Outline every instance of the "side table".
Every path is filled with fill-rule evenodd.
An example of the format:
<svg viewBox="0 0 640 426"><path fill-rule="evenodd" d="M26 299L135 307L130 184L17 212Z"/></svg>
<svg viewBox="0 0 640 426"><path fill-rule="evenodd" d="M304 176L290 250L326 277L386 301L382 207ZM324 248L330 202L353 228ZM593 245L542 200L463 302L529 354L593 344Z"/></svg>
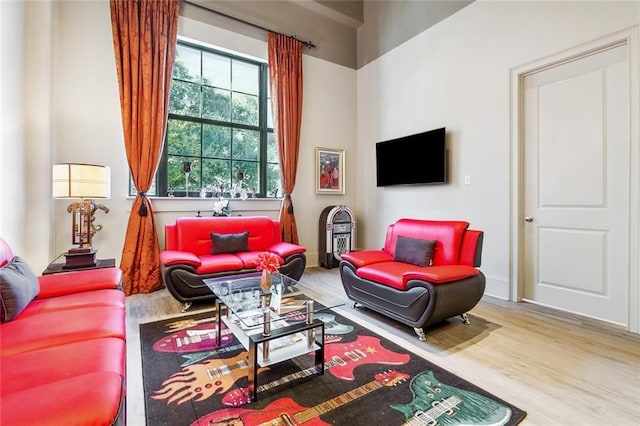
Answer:
<svg viewBox="0 0 640 426"><path fill-rule="evenodd" d="M115 267L116 261L113 257L112 259L96 259L96 265L94 266L77 268L73 269L63 269L64 263L53 263L48 266L42 273L42 275L46 275L67 272L105 268Z"/></svg>

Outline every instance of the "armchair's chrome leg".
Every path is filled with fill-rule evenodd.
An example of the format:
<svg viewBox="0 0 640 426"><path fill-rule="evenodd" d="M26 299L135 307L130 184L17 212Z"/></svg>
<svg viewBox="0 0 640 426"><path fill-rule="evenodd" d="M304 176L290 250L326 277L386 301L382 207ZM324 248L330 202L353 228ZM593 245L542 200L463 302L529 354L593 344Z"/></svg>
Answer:
<svg viewBox="0 0 640 426"><path fill-rule="evenodd" d="M426 341L427 339L426 334L425 334L423 329L421 328L414 328L414 330L418 336L420 341Z"/></svg>
<svg viewBox="0 0 640 426"><path fill-rule="evenodd" d="M467 324L471 324L470 323L467 313L464 313L459 316L462 318L464 324L469 325Z"/></svg>
<svg viewBox="0 0 640 426"><path fill-rule="evenodd" d="M192 302L185 302L183 305L181 312L184 313L192 306Z"/></svg>

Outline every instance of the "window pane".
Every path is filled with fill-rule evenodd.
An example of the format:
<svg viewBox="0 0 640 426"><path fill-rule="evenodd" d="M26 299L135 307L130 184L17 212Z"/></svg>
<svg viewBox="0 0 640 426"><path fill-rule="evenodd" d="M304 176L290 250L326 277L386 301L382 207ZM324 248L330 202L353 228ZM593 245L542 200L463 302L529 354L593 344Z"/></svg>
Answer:
<svg viewBox="0 0 640 426"><path fill-rule="evenodd" d="M168 119L167 138L167 154L174 154L200 156L201 154L200 134L201 130L201 126L199 123L195 123L174 119Z"/></svg>
<svg viewBox="0 0 640 426"><path fill-rule="evenodd" d="M247 94L258 95L259 93L259 65L234 60L232 64L232 82L234 91L242 92Z"/></svg>
<svg viewBox="0 0 640 426"><path fill-rule="evenodd" d="M242 191L247 194L254 193L259 186L258 162L240 161L233 161L232 166L233 173L232 174L233 183L235 188Z"/></svg>
<svg viewBox="0 0 640 426"><path fill-rule="evenodd" d="M268 132L267 137L267 162L274 163L279 163L279 158L277 149L276 140L275 136L273 132Z"/></svg>
<svg viewBox="0 0 640 426"><path fill-rule="evenodd" d="M203 117L215 120L230 122L231 120L231 93L227 90L219 89L208 87L203 87Z"/></svg>
<svg viewBox="0 0 640 426"><path fill-rule="evenodd" d="M235 123L257 126L258 124L258 97L256 96L242 94L234 91L232 97L232 121Z"/></svg>
<svg viewBox="0 0 640 426"><path fill-rule="evenodd" d="M231 185L231 176L230 172L231 168L231 160L205 159L203 161L203 182L204 186L211 186L214 190L214 196L219 192L227 192Z"/></svg>
<svg viewBox="0 0 640 426"><path fill-rule="evenodd" d="M231 128L222 126L208 125L203 125L203 157L229 158L231 155Z"/></svg>
<svg viewBox="0 0 640 426"><path fill-rule="evenodd" d="M171 84L169 107L169 112L177 114L195 117L200 117L200 85L192 83L173 80Z"/></svg>
<svg viewBox="0 0 640 426"><path fill-rule="evenodd" d="M178 44L176 48L176 58L174 64L172 77L176 79L192 81L192 82L201 83L201 69L200 50L183 45Z"/></svg>
<svg viewBox="0 0 640 426"><path fill-rule="evenodd" d="M156 179L154 178L150 187L146 194L150 196L154 196L158 195L157 192L156 183ZM137 194L137 191L134 185L132 177L130 177L130 182L129 195L133 195Z"/></svg>
<svg viewBox="0 0 640 426"><path fill-rule="evenodd" d="M278 164L267 164L267 197L280 197L283 195L280 174L280 170Z"/></svg>
<svg viewBox="0 0 640 426"><path fill-rule="evenodd" d="M239 130L237 129L233 131L233 135L232 158L240 160L252 160L257 161L259 158L259 131L243 130Z"/></svg>
<svg viewBox="0 0 640 426"><path fill-rule="evenodd" d="M189 157L170 155L168 157L168 189L177 195L184 194L188 178L189 188L189 193L198 193L201 187L201 165L199 160ZM184 170L189 170L188 174Z"/></svg>
<svg viewBox="0 0 640 426"><path fill-rule="evenodd" d="M207 85L229 90L231 89L231 59L223 56L207 52L203 52L203 83Z"/></svg>
<svg viewBox="0 0 640 426"><path fill-rule="evenodd" d="M267 102L267 128L273 128L273 111L272 107L273 107L270 97Z"/></svg>

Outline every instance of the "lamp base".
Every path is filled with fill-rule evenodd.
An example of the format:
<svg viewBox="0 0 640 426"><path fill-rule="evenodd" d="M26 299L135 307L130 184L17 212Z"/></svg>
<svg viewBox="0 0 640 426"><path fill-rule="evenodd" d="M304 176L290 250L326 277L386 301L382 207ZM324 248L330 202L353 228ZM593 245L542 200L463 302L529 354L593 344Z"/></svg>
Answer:
<svg viewBox="0 0 640 426"><path fill-rule="evenodd" d="M84 248L80 249L76 248L75 249L71 249L65 254L66 262L61 268L65 270L69 270L81 268L94 267L97 265L96 258L96 250L89 248L88 249Z"/></svg>

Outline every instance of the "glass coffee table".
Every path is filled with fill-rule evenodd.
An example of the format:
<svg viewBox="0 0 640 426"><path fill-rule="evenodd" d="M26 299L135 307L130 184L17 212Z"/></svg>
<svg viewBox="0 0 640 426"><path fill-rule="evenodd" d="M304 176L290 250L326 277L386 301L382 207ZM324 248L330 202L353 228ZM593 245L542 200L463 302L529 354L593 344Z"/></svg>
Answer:
<svg viewBox="0 0 640 426"><path fill-rule="evenodd" d="M315 375L324 375L324 322L314 318L314 314L340 305L327 307L318 305L310 298L294 290L298 282L285 275L278 273L271 273L272 284L269 289L263 290L260 285L261 272L205 279L204 282L216 296L215 306L216 340L218 347L221 343L221 326L223 321L226 326L248 351L248 395L253 401L257 401L258 377L258 369L279 363L313 351L315 355ZM226 309L226 315L222 315L222 309Z"/></svg>

